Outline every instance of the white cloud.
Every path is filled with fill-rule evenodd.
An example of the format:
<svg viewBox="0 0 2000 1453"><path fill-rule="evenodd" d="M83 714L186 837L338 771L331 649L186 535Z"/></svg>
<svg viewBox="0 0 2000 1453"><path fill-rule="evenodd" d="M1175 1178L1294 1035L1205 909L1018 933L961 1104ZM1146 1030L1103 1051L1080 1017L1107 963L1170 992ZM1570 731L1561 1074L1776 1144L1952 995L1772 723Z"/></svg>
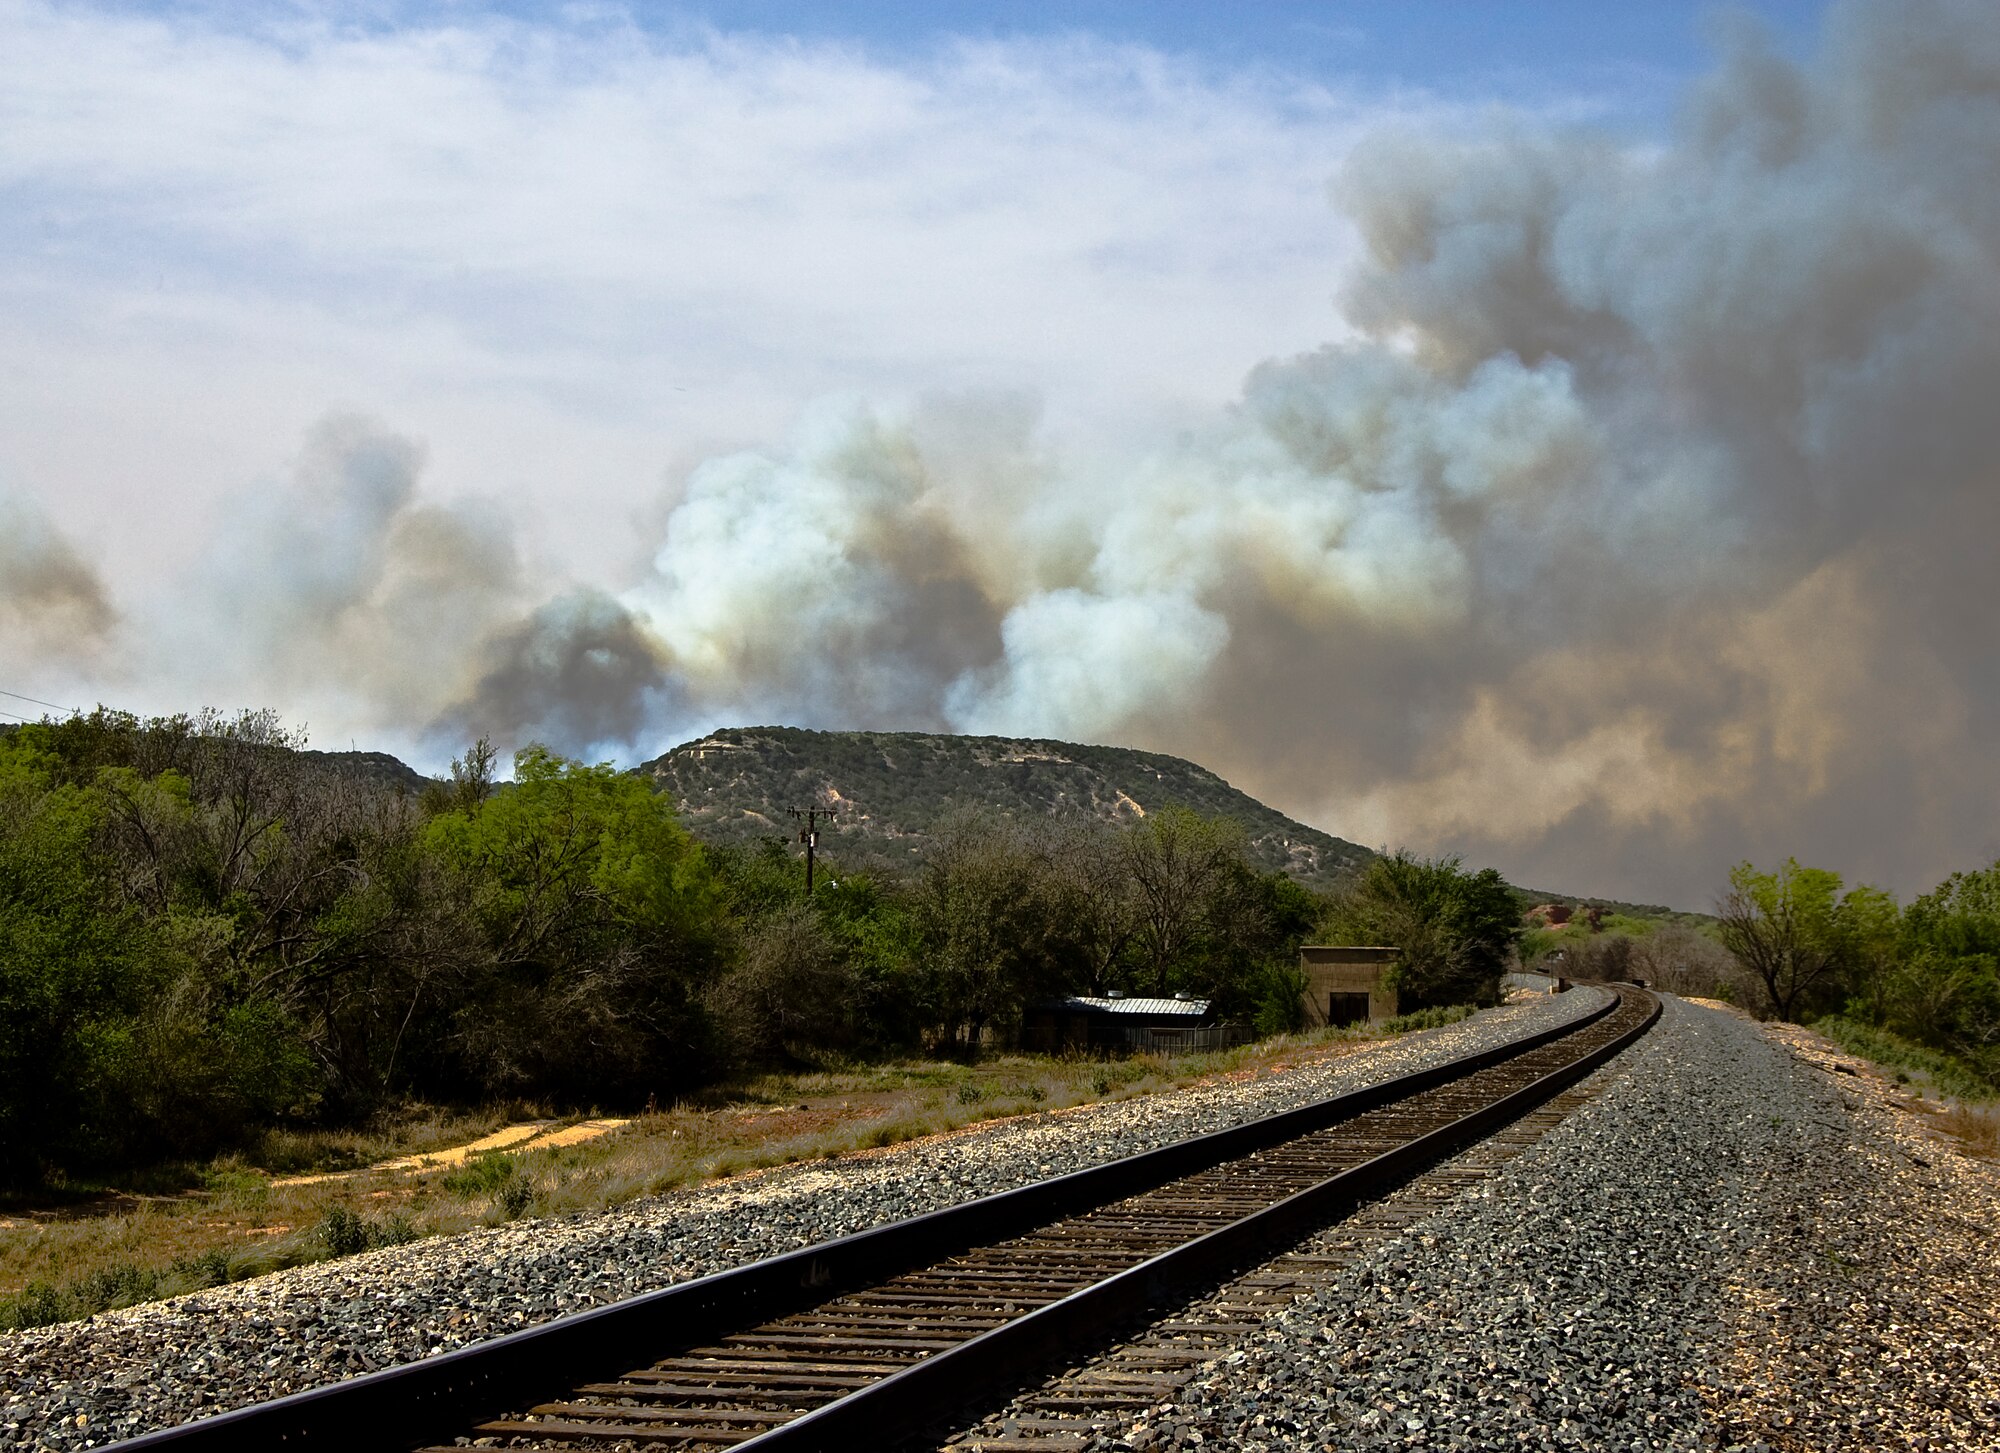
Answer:
<svg viewBox="0 0 2000 1453"><path fill-rule="evenodd" d="M0 470L42 496L65 527L95 519L120 578L146 574L162 545L189 557L218 497L280 467L302 430L331 406L378 415L429 445L439 493L503 492L531 515L556 564L595 577L638 558L619 533L671 470L726 445L773 437L807 398L859 387L892 398L940 387L1016 387L1046 396L1058 430L1139 431L1191 400L1223 398L1258 358L1327 337L1343 234L1322 193L1361 119L1354 105L1299 83L1207 74L1147 50L1068 41L968 44L893 63L838 46L694 33L663 39L612 18L528 23L478 15L383 31L297 16L229 29L217 10L154 17L82 5L0 0L0 200L15 222L0 233L0 352L19 384L0 405Z"/></svg>

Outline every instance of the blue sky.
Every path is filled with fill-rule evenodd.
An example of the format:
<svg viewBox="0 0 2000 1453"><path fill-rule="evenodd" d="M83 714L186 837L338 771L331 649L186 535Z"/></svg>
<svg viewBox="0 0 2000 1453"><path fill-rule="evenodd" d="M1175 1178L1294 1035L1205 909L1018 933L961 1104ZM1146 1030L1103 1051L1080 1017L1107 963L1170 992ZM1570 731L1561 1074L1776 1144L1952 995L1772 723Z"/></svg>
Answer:
<svg viewBox="0 0 2000 1453"><path fill-rule="evenodd" d="M1748 0L1732 5L1686 0L1351 0L1319 4L1240 0L1229 3L1114 3L1102 0L1057 5L960 0L927 3L830 5L739 0L735 3L640 6L630 12L641 24L661 32L687 25L860 44L884 55L905 55L964 37L1011 40L1073 31L1205 59L1220 67L1270 66L1341 87L1410 88L1534 104L1586 96L1610 108L1617 121L1641 130L1669 118L1680 86L1711 59L1710 31L1731 12L1756 16L1790 53L1806 50L1825 10L1824 0ZM509 6L507 14L545 15L546 7Z"/></svg>

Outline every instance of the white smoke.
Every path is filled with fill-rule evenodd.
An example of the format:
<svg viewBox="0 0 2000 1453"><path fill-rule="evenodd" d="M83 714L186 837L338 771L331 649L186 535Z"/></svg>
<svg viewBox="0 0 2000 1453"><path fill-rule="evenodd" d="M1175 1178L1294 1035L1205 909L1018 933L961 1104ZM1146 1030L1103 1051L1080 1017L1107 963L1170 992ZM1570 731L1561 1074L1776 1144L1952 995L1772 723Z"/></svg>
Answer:
<svg viewBox="0 0 2000 1453"><path fill-rule="evenodd" d="M1727 857L1797 850L1902 884L1987 851L1999 682L1985 658L1996 598L1989 556L2000 491L2000 13L1982 5L1855 3L1835 13L1822 55L1796 67L1741 26L1663 150L1531 130L1382 136L1356 153L1337 190L1369 257L1342 300L1360 340L1257 369L1235 409L1147 459L1065 469L1009 436L979 467L927 443L925 410L820 421L788 455L719 462L697 474L641 600L698 698L814 723L927 724L1127 740L1195 755L1247 786L1357 837L1465 845L1517 873L1701 901ZM1944 803L1946 782L1971 772L1965 810ZM977 501L950 482L971 469L985 480Z"/></svg>
<svg viewBox="0 0 2000 1453"><path fill-rule="evenodd" d="M1018 394L826 404L786 446L717 458L692 471L644 578L616 593L535 583L490 518L418 500L419 451L368 425L330 423L236 553L251 565L216 570L241 679L333 683L415 730L551 736L560 747L651 755L683 731L728 720L1029 733L1120 741L1194 757L1257 794L1352 838L1464 849L1525 882L1702 904L1734 857L1796 854L1906 889L2000 849L2000 677L1990 661L2000 590L2000 58L2000 11L1984 3L1856 1L1834 11L1820 55L1795 65L1740 25L1664 147L1518 124L1381 135L1356 151L1335 189L1366 258L1343 286L1344 342L1256 368L1238 401L1155 448L1122 458L1061 457Z"/></svg>

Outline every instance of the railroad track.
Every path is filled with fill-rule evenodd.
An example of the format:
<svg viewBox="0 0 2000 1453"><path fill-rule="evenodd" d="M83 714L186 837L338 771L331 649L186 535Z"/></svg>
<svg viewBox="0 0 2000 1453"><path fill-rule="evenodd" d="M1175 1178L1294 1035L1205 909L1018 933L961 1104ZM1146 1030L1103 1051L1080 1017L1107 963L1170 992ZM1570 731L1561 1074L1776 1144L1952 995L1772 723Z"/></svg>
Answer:
<svg viewBox="0 0 2000 1453"><path fill-rule="evenodd" d="M1276 1258L1309 1233L1541 1105L1609 1059L1658 1019L1658 1001L1644 990L1612 985L1606 1004L1578 1021L1470 1057L1258 1121L638 1297L429 1360L134 1439L117 1447L219 1453L256 1449L426 1450L441 1453L458 1438L506 1447L789 1450L882 1447L1034 1379L1054 1361L1080 1354L1248 1267Z"/></svg>

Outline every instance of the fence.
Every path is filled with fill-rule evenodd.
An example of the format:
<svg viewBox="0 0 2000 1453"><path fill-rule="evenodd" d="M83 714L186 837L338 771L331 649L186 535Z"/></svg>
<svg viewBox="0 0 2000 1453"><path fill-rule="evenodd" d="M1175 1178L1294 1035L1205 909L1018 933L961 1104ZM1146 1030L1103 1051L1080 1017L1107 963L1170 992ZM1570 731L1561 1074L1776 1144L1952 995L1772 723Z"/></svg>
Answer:
<svg viewBox="0 0 2000 1453"><path fill-rule="evenodd" d="M1252 1042L1255 1034L1245 1025L1219 1025L1193 1028L1165 1028L1131 1027L1124 1030L1127 1049L1134 1053L1184 1054L1222 1049Z"/></svg>

